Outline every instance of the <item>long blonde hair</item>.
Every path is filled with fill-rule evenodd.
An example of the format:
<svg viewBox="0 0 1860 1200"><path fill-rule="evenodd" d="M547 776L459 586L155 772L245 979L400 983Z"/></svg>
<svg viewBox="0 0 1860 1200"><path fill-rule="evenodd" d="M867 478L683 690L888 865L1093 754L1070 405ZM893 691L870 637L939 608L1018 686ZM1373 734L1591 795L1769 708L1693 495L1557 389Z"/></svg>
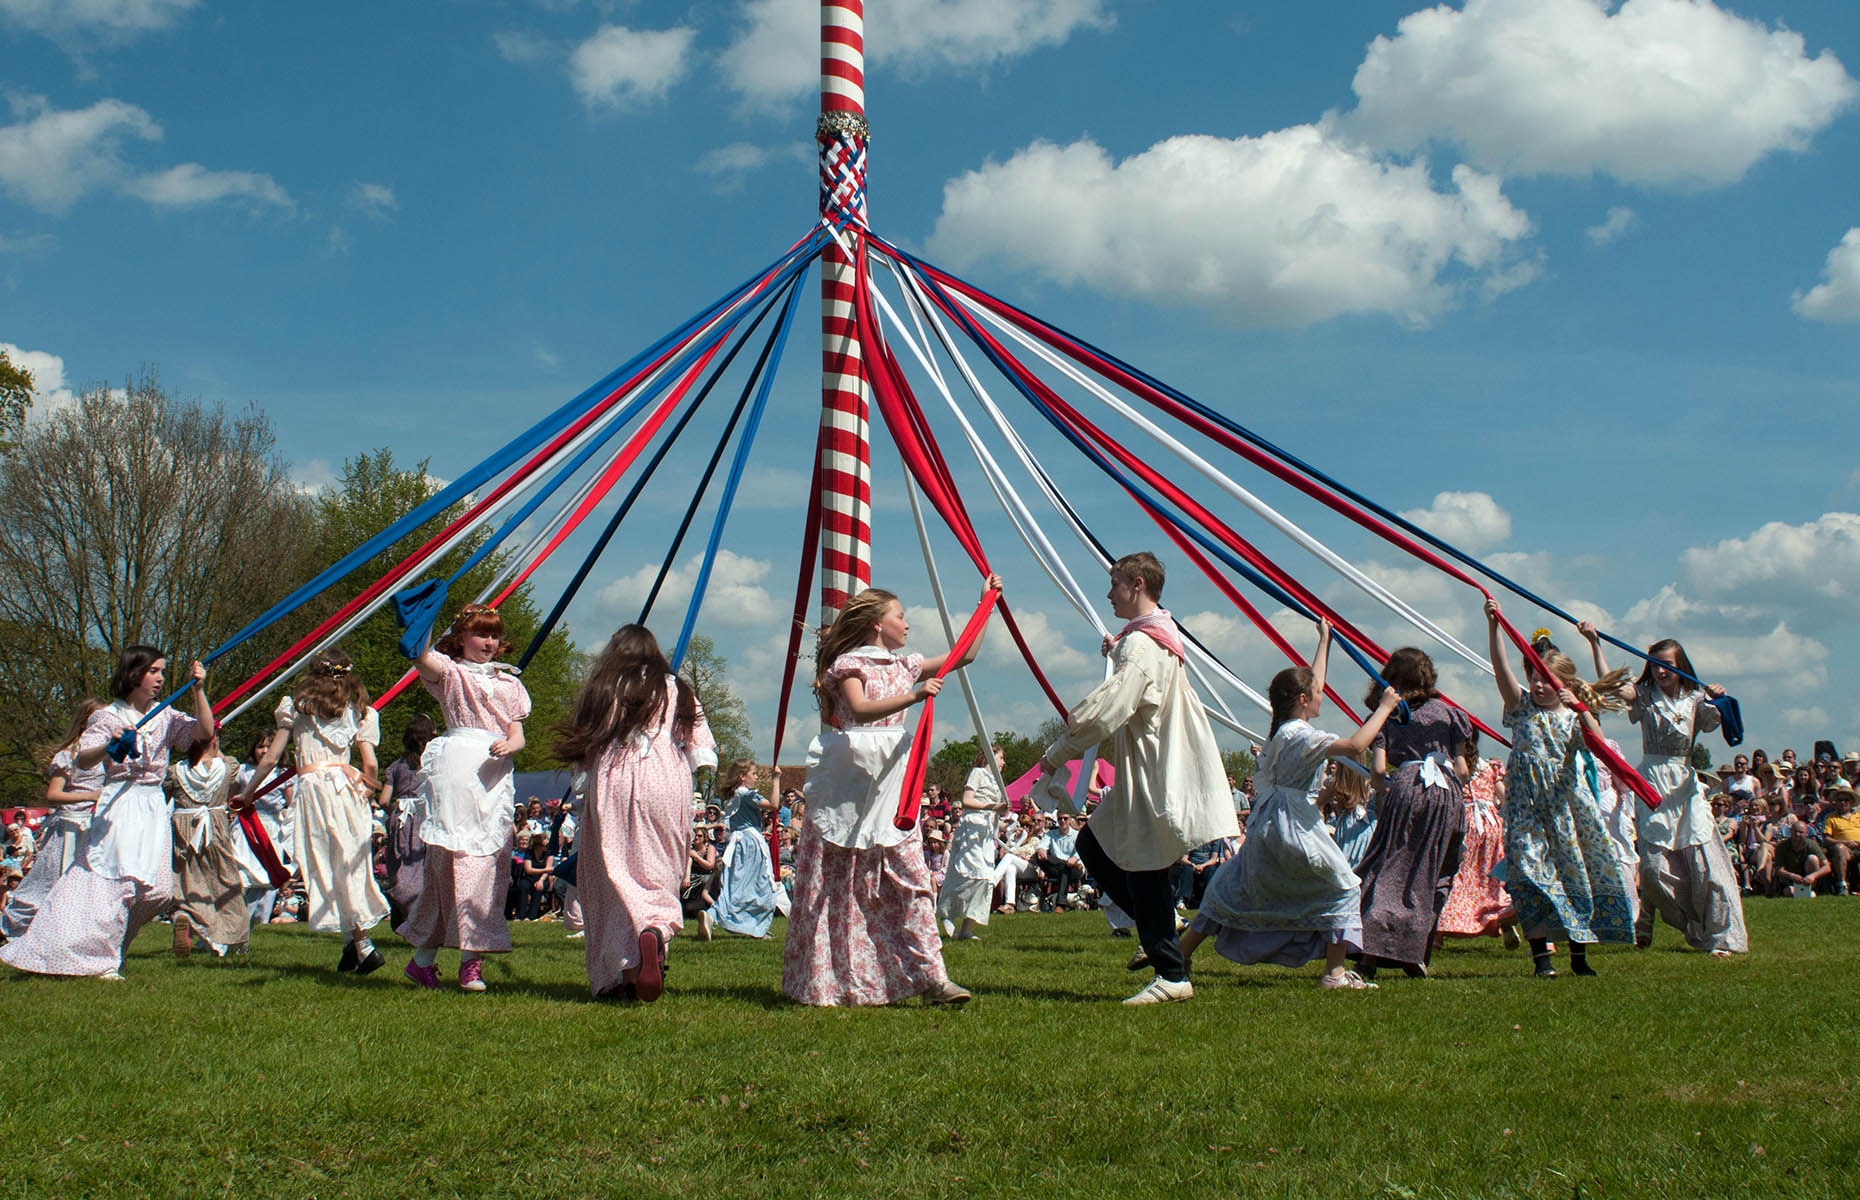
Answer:
<svg viewBox="0 0 1860 1200"><path fill-rule="evenodd" d="M1583 705L1593 712L1625 711L1629 705L1620 693L1629 681L1629 673L1624 667L1613 670L1591 684L1581 679L1573 661L1566 655L1554 649L1539 655L1559 685L1571 691Z"/></svg>
<svg viewBox="0 0 1860 1200"><path fill-rule="evenodd" d="M824 723L833 724L838 697L837 689L828 682L828 670L840 656L872 641L874 628L889 606L899 598L887 590L868 587L851 598L832 623L820 636L817 653L817 672L813 687Z"/></svg>

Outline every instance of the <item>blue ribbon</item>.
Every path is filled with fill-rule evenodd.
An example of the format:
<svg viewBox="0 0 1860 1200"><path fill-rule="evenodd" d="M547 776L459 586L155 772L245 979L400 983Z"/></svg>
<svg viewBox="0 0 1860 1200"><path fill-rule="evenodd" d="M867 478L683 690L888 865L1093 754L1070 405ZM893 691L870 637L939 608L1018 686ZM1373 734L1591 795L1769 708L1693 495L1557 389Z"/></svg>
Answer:
<svg viewBox="0 0 1860 1200"><path fill-rule="evenodd" d="M657 374L652 382L616 417L609 421L602 435L590 440L571 460L558 469L545 487L537 492L443 582L429 581L403 590L394 597L395 612L406 627L398 645L405 658L416 658L429 639L450 585L484 559L642 411L652 404L697 360L742 323L746 310L720 323L689 344ZM811 264L810 258L798 258L770 283L770 294L787 285Z"/></svg>
<svg viewBox="0 0 1860 1200"><path fill-rule="evenodd" d="M671 663L675 673L682 664L720 546L723 532L744 467L758 428L791 326L799 291L797 287L790 290L778 325L751 374L750 383L757 383L756 395L728 475L699 572Z"/></svg>
<svg viewBox="0 0 1860 1200"><path fill-rule="evenodd" d="M521 655L518 665L520 669L526 668L557 624L635 503L671 449L762 321L780 300L772 291L754 321L739 335L719 366L704 382L692 402L681 414L613 515ZM797 286L798 281L789 283L791 288Z"/></svg>
<svg viewBox="0 0 1860 1200"><path fill-rule="evenodd" d="M792 270L796 260L810 262L820 251L828 235L817 229L809 238L742 283L548 415L420 505L303 584L243 627L201 661L210 664L285 616L487 482L533 451L580 416L590 401L608 393L621 380L637 372L669 346L674 345L746 294L771 270ZM180 698L195 684L191 681L153 707L138 723L138 727Z"/></svg>
<svg viewBox="0 0 1860 1200"><path fill-rule="evenodd" d="M1192 539L1249 582L1280 603L1316 622L1319 616L1291 594L1241 560L1127 476L1083 436L1065 423L983 338L966 311L947 294L934 279L919 273L918 278L926 287L935 291L972 341L1042 417L1143 506ZM1342 630L1333 630L1335 640L1366 674L1383 687L1389 686L1373 663ZM1400 718L1405 721L1408 714L1404 701Z"/></svg>
<svg viewBox="0 0 1860 1200"><path fill-rule="evenodd" d="M1470 568L1518 596L1575 626L1580 623L1575 616L1449 543L1385 507L1346 484L1221 413L1090 342L1058 326L1046 323L1052 330L1173 399L1222 428L1269 453ZM1611 635L1598 631L1599 638L1649 663L1657 664L1701 687L1704 682ZM915 266L934 265L886 244L887 251ZM965 286L998 302L1007 303L965 280ZM924 282L934 286L934 281L924 277Z"/></svg>

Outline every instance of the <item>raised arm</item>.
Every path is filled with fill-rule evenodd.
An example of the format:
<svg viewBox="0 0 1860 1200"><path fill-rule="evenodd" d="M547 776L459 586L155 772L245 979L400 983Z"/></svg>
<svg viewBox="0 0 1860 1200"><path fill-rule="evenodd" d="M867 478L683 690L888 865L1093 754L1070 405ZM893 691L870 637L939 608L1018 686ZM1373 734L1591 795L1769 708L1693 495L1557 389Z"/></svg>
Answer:
<svg viewBox="0 0 1860 1200"><path fill-rule="evenodd" d="M1313 696L1321 696L1326 688L1328 653L1333 629L1327 620L1320 618L1318 622L1319 632L1317 647L1312 659L1311 668L1314 677L1312 691Z"/></svg>
<svg viewBox="0 0 1860 1200"><path fill-rule="evenodd" d="M191 664L190 672L193 683L193 698L195 717L203 730L210 731L214 728L215 720L211 704L204 683L207 673L205 666L197 660Z"/></svg>
<svg viewBox="0 0 1860 1200"><path fill-rule="evenodd" d="M1500 611L1495 600L1488 597L1482 606L1488 622L1489 654L1503 708L1508 712L1518 707L1523 697L1523 691L1513 671L1507 654L1501 642L1498 619Z"/></svg>
<svg viewBox="0 0 1860 1200"><path fill-rule="evenodd" d="M447 657L434 649L430 640L413 662L422 681L429 683L437 682L443 675L448 666Z"/></svg>
<svg viewBox="0 0 1860 1200"><path fill-rule="evenodd" d="M965 655L952 669L959 669L972 663L978 655L982 643L986 635L985 625ZM939 673L948 657L948 652L939 655L926 657L923 662L922 671L924 675L934 675ZM998 574L991 573L985 581L982 595L985 599L988 590L1000 591L1002 587L1002 582Z"/></svg>
<svg viewBox="0 0 1860 1200"><path fill-rule="evenodd" d="M1332 743L1325 753L1330 757L1355 757L1370 747L1387 719L1402 703L1402 696L1394 687L1387 687L1384 691L1378 707L1355 732ZM1385 765L1385 755L1377 752L1378 774Z"/></svg>
<svg viewBox="0 0 1860 1200"><path fill-rule="evenodd" d="M1583 621L1578 624L1579 633L1589 642L1597 679L1606 675L1609 670L1605 662L1599 632L1591 622ZM1624 683L1618 693L1623 700L1631 704L1636 697L1636 689L1632 683Z"/></svg>

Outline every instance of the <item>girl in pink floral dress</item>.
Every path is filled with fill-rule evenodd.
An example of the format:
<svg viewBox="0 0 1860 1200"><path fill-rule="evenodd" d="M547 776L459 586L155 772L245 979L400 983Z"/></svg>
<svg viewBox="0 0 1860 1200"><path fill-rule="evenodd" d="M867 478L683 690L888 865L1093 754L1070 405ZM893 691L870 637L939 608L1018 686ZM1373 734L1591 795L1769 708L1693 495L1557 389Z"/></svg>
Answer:
<svg viewBox="0 0 1860 1200"><path fill-rule="evenodd" d="M1472 770L1463 790L1466 832L1460 865L1438 925L1439 937L1500 936L1503 930L1508 947L1516 947L1515 916L1503 884L1490 874L1503 855L1504 835L1501 813L1504 799L1504 762L1496 759L1482 760L1478 755L1476 734L1467 741L1463 753Z"/></svg>
<svg viewBox="0 0 1860 1200"><path fill-rule="evenodd" d="M423 685L438 700L448 728L426 746L421 771L429 786L428 808L420 829L427 846L422 890L412 912L395 931L416 948L404 974L427 989L442 987L435 965L440 947L457 947L462 952L457 986L466 991L483 992L482 955L512 949L502 907L513 834L514 784L512 758L525 747L523 723L532 705L514 667L492 660L509 649L501 615L484 605L469 605L460 611L448 633L420 655L415 663Z"/></svg>
<svg viewBox="0 0 1860 1200"><path fill-rule="evenodd" d="M688 873L693 769L717 765L714 740L692 690L675 676L656 639L643 625L627 625L618 630L595 662L554 747L558 757L587 771L588 808L578 836L577 890L585 932L586 970L594 996L655 1001L662 992L666 941L684 925L680 891Z"/></svg>
<svg viewBox="0 0 1860 1200"><path fill-rule="evenodd" d="M815 691L826 727L809 747L805 788L806 818L795 848L793 896L784 955L783 990L796 1001L815 1006L885 1005L920 994L930 1004L963 1003L971 994L948 980L935 923L935 889L917 830L899 830L893 824L909 754L903 711L941 689L939 673L946 657L902 652L910 628L894 593L868 588L852 598L821 638ZM986 587L1000 588L999 578L990 576Z"/></svg>

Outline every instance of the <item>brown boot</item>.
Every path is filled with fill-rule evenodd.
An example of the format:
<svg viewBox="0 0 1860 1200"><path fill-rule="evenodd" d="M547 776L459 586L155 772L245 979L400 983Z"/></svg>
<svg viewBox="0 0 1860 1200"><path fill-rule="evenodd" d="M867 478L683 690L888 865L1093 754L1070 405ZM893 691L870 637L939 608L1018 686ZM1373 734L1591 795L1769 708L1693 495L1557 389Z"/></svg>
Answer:
<svg viewBox="0 0 1860 1200"><path fill-rule="evenodd" d="M187 959L191 953L191 929L187 920L177 914L173 921L173 952L178 959Z"/></svg>

